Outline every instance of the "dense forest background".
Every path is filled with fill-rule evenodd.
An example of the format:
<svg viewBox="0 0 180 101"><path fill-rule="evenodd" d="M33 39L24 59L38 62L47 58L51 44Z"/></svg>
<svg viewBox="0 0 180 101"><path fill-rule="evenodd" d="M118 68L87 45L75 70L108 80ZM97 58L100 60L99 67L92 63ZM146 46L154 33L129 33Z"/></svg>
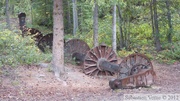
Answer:
<svg viewBox="0 0 180 101"><path fill-rule="evenodd" d="M123 57L134 52L139 52L145 54L150 58L156 60L160 62L169 63L174 63L180 60L180 0L71 0L64 0L64 18L65 40L68 40L72 38L79 38L87 42L90 47L93 47L93 37L94 33L98 32L98 44L104 43L109 46L112 46L113 28L112 22L116 21L115 26L116 32L117 54L121 57ZM17 14L21 12L25 12L27 16L26 21L26 26L35 28L39 30L44 34L51 33L53 30L53 0L0 0L0 22L0 44L1 58L0 65L5 65L20 64L24 63L28 64L35 63L39 61L51 61L51 55L41 53L36 46L32 46L32 41L30 38L24 39L21 38L18 33L21 33L18 28L14 27L7 20L18 19ZM93 22L98 21L98 26ZM94 16L99 17L96 20ZM116 15L117 16L113 16L115 11Z"/></svg>

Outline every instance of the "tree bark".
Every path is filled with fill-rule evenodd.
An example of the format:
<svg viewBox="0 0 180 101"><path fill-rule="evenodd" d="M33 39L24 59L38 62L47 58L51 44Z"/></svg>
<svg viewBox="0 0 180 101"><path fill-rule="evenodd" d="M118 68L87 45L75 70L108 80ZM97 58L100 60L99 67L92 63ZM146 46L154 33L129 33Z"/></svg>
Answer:
<svg viewBox="0 0 180 101"><path fill-rule="evenodd" d="M116 53L117 48L116 37L116 5L113 5L113 16L112 29L112 47L115 53Z"/></svg>
<svg viewBox="0 0 180 101"><path fill-rule="evenodd" d="M124 46L124 39L122 26L123 22L122 24L123 20L120 7L121 6L117 5L118 9L119 18L119 22L120 36L120 48L121 50Z"/></svg>
<svg viewBox="0 0 180 101"><path fill-rule="evenodd" d="M6 12L5 10L6 14L6 18L7 28L10 29L11 29L10 22L9 7L9 0L6 0L6 7L5 8Z"/></svg>
<svg viewBox="0 0 180 101"><path fill-rule="evenodd" d="M76 13L75 14L76 20L75 18L76 24L76 31L77 31L79 26L78 25L78 16L77 5L77 1L75 0L75 9L76 7L75 11Z"/></svg>
<svg viewBox="0 0 180 101"><path fill-rule="evenodd" d="M167 14L168 24L169 28L167 38L169 43L173 42L172 41L172 32L173 30L172 25L171 16L170 7L169 0L164 1L166 2Z"/></svg>
<svg viewBox="0 0 180 101"><path fill-rule="evenodd" d="M93 43L94 41L94 47L98 46L98 6L96 0L94 0L94 6L95 4L94 11L93 19L94 23L93 21L94 30L93 41L94 39Z"/></svg>
<svg viewBox="0 0 180 101"><path fill-rule="evenodd" d="M67 24L68 28L68 29L72 27L71 24L72 23L71 20L71 13L70 6L70 2L68 0L66 1L67 3L68 9L67 14L68 26ZM73 33L69 31L73 30L71 29L69 30L68 31L68 32Z"/></svg>
<svg viewBox="0 0 180 101"><path fill-rule="evenodd" d="M153 10L152 2L153 4L152 0L150 0L150 11L151 17L152 29L152 33L153 37L155 37L154 28L154 18L153 15L154 17Z"/></svg>
<svg viewBox="0 0 180 101"><path fill-rule="evenodd" d="M76 0L72 0L73 4L73 35L75 35L78 28L78 20L77 11Z"/></svg>
<svg viewBox="0 0 180 101"><path fill-rule="evenodd" d="M56 77L60 77L63 73L64 75L65 70L64 65L64 32L63 17L63 0L54 0L53 18L53 25L54 23L53 28L53 55L52 64L54 71Z"/></svg>
<svg viewBox="0 0 180 101"><path fill-rule="evenodd" d="M153 0L153 4L154 10L153 8L154 14L154 23L155 31L155 35L154 39L155 43L156 51L160 51L161 50L161 46L159 36L160 36L159 32L158 23L157 8L157 1L155 0Z"/></svg>

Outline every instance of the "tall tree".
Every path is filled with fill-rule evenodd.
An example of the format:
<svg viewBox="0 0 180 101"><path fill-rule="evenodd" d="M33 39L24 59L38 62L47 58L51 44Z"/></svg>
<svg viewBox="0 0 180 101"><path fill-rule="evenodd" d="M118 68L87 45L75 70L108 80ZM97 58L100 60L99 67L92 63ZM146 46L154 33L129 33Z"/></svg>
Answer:
<svg viewBox="0 0 180 101"><path fill-rule="evenodd" d="M154 14L153 18L154 16L154 24L155 32L154 39L155 43L156 51L160 51L161 50L161 46L159 37L159 35L160 37L159 30L158 26L159 28L158 23L157 9L157 1L155 0L153 0L153 4L154 10L153 8Z"/></svg>
<svg viewBox="0 0 180 101"><path fill-rule="evenodd" d="M132 15L132 10L131 12L132 6L131 8L131 3L132 2L128 1L125 3L127 4L124 11L124 19L123 23L124 31L124 45L127 50L129 46L130 32L129 34L130 22L130 18Z"/></svg>
<svg viewBox="0 0 180 101"><path fill-rule="evenodd" d="M10 29L11 29L10 22L9 7L9 0L6 0L6 5L5 9L6 13L6 18L7 28Z"/></svg>
<svg viewBox="0 0 180 101"><path fill-rule="evenodd" d="M76 0L72 0L73 4L73 35L75 35L78 28L78 19L77 10L77 6L76 3L77 5Z"/></svg>
<svg viewBox="0 0 180 101"><path fill-rule="evenodd" d="M121 50L124 46L124 42L123 29L122 27L123 21L121 10L119 3L117 6L118 10L119 19L119 23L120 35L120 48Z"/></svg>
<svg viewBox="0 0 180 101"><path fill-rule="evenodd" d="M150 0L150 9L151 19L152 29L152 33L153 37L155 37L154 26L154 15L153 17L154 13L153 15L153 9L152 2L153 4L152 0Z"/></svg>
<svg viewBox="0 0 180 101"><path fill-rule="evenodd" d="M116 52L117 48L116 37L116 4L114 4L113 7L113 15L112 28L112 47L115 52Z"/></svg>
<svg viewBox="0 0 180 101"><path fill-rule="evenodd" d="M64 32L63 17L63 0L54 0L53 13L53 55L52 64L54 71L56 77L58 77L64 73L65 72L64 63Z"/></svg>
<svg viewBox="0 0 180 101"><path fill-rule="evenodd" d="M170 5L169 0L164 1L166 2L167 14L168 24L169 28L167 38L169 43L173 42L172 41L172 33L171 35L173 28L172 27L171 14L170 9Z"/></svg>
<svg viewBox="0 0 180 101"><path fill-rule="evenodd" d="M94 33L93 37L94 41L93 40L94 45L95 46L93 47L98 46L98 5L96 0L94 0L94 10L93 19Z"/></svg>
<svg viewBox="0 0 180 101"><path fill-rule="evenodd" d="M68 28L67 29L71 28L71 12L70 7L71 9L70 4L70 2L68 0L66 1L67 3L67 8L68 6L67 10L68 8L67 13L67 17L68 25L67 23ZM68 32L70 31L69 29Z"/></svg>

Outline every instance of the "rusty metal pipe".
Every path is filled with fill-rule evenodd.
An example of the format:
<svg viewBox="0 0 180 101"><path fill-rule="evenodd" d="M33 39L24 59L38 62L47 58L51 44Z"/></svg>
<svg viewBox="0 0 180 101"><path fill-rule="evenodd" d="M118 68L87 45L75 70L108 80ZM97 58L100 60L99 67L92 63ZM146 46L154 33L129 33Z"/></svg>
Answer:
<svg viewBox="0 0 180 101"><path fill-rule="evenodd" d="M109 71L115 73L119 72L120 67L119 66L119 65L109 62L104 59L100 59L98 62L99 65L98 66L99 69L103 71Z"/></svg>

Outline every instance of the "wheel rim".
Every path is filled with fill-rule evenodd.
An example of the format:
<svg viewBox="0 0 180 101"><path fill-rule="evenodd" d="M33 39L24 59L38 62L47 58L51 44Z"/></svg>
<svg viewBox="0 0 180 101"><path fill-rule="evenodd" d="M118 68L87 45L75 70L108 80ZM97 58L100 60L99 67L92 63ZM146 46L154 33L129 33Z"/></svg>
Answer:
<svg viewBox="0 0 180 101"><path fill-rule="evenodd" d="M65 57L67 60L71 60L72 59L72 55L75 53L81 53L82 55L86 55L84 54L88 53L86 52L90 50L89 45L88 47L87 43L82 40L78 39L72 39L66 42L64 47Z"/></svg>
<svg viewBox="0 0 180 101"><path fill-rule="evenodd" d="M149 58L147 57L143 54L137 53L133 53L135 54L132 54L123 59L123 61L119 64L121 68L120 70L121 70L119 74L119 77L117 78L124 78L131 75L135 73L135 72L134 70L134 73L132 69L134 69L138 67L138 70L138 71L136 71L137 73L140 69L145 69L143 68L139 68L139 67L146 66L148 70L149 69L152 68L153 70L153 66Z"/></svg>
<svg viewBox="0 0 180 101"><path fill-rule="evenodd" d="M84 64L84 73L88 75L95 76L104 75L108 76L109 75L113 75L114 73L108 71L104 71L99 68L98 65L101 60L105 60L112 63L117 63L117 58L116 53L112 50L113 49L105 45L101 45L99 46L98 46L94 48L89 51L88 52L85 57Z"/></svg>

